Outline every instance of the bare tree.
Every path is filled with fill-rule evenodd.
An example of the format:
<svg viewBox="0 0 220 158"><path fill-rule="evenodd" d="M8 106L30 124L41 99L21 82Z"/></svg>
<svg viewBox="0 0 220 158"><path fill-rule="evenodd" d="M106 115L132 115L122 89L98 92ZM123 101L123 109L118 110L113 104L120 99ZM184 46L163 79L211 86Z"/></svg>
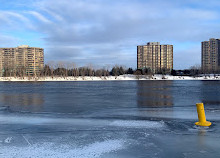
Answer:
<svg viewBox="0 0 220 158"><path fill-rule="evenodd" d="M135 76L136 74L136 77L139 81L141 74L142 76L142 74L141 70L136 70L134 73Z"/></svg>
<svg viewBox="0 0 220 158"><path fill-rule="evenodd" d="M100 69L99 69L95 71L95 75L101 78L102 74L102 70Z"/></svg>
<svg viewBox="0 0 220 158"><path fill-rule="evenodd" d="M194 77L198 76L201 72L201 68L200 65L196 64L196 65L190 67L190 74Z"/></svg>
<svg viewBox="0 0 220 158"><path fill-rule="evenodd" d="M47 65L50 67L51 73L51 77L53 78L54 77L54 73L55 65L54 61L50 61L50 63L49 61Z"/></svg>

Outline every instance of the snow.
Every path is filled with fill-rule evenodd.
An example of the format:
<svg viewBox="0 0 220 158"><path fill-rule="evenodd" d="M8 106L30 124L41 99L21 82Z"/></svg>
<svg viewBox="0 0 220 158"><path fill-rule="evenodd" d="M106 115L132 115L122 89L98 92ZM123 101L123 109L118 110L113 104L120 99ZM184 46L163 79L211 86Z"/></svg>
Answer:
<svg viewBox="0 0 220 158"><path fill-rule="evenodd" d="M69 158L96 158L106 153L113 152L125 148L124 143L126 143L122 140L107 140L100 142L96 142L86 145L82 147L73 148L70 146L64 145L59 147L55 147L56 145L52 143L46 143L30 145L26 147L17 147L13 146L9 147L5 146L1 146L0 155L0 157L5 158L13 158L18 157L27 158L41 158L45 157L50 158L62 158L60 157Z"/></svg>
<svg viewBox="0 0 220 158"><path fill-rule="evenodd" d="M150 121L142 120L144 121L140 120L142 121L138 120L138 121L136 120L132 121L118 120L113 122L109 125L114 126L122 127L137 128L160 128L164 127L164 126L163 122Z"/></svg>
<svg viewBox="0 0 220 158"><path fill-rule="evenodd" d="M151 133L149 131L153 132L157 129L166 128L164 121L136 120L109 119L77 118L56 118L40 114L15 114L2 114L0 117L0 124L9 127L15 128L8 132L1 132L0 139L0 158L13 158L17 157L28 158L39 158L43 157L48 158L58 158L62 157L67 158L85 158L112 157L121 152L125 152L133 145L139 144L138 142L129 138L129 132L132 131L139 133L139 130L143 131L144 137L148 137ZM60 133L56 133L56 131L63 131ZM40 130L35 131L36 127ZM55 131L53 127L57 127ZM18 126L18 133L17 129Z"/></svg>
<svg viewBox="0 0 220 158"><path fill-rule="evenodd" d="M208 75L210 76L200 75L199 77L185 76L176 76L166 75L162 75L156 74L158 75L153 75L152 77L145 75L138 75L140 76L130 75L113 76L109 76L103 77L105 76L100 77L94 76L85 76L71 77L73 76L65 77L57 77L59 76L53 77L0 77L0 81L103 81L128 80L220 80L220 76Z"/></svg>

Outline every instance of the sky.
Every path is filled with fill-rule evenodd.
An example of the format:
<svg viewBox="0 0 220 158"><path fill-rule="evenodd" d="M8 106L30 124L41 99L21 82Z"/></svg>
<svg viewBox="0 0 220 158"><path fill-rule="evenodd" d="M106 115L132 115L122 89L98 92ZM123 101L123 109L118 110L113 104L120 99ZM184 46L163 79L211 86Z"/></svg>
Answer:
<svg viewBox="0 0 220 158"><path fill-rule="evenodd" d="M84 66L91 65L95 67L110 67L117 64L128 67L136 68L137 45L143 45L149 42L159 42L162 44L171 44L174 48L174 69L185 69L195 65L201 65L201 42L209 40L209 38L220 38L220 0L129 0L0 0L0 47L16 47L20 45L28 45L32 47L40 47L44 48L45 54L45 62L49 63L53 61L60 62L58 61L73 63L77 66Z"/></svg>

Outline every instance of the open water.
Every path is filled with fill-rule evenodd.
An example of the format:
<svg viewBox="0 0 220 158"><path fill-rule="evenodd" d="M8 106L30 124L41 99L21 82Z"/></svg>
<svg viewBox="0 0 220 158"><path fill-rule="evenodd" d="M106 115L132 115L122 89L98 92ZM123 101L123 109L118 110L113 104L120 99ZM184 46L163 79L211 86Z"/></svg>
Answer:
<svg viewBox="0 0 220 158"><path fill-rule="evenodd" d="M0 82L0 158L16 158L20 157L25 158L59 157L68 158L131 158L162 157L181 157L186 158L196 157L200 158L205 157L219 157L220 153L220 81L99 81L95 82ZM212 126L204 128L193 125L197 120L196 103L203 102L205 106L206 118L212 122Z"/></svg>

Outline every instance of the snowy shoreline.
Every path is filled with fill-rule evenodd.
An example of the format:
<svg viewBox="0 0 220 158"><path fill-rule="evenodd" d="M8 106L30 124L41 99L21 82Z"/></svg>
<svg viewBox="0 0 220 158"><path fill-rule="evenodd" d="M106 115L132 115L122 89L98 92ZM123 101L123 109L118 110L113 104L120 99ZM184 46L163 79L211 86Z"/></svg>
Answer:
<svg viewBox="0 0 220 158"><path fill-rule="evenodd" d="M66 77L57 77L59 76L51 77L0 77L0 82L5 81L28 81L35 81L39 82L44 81L120 81L139 80L220 80L220 76L209 75L205 76L198 77L184 76L180 76L162 75L154 75L151 77L150 77L146 75L138 75L140 76L132 75L122 75L120 76L104 76L100 77L94 76L82 76L74 77L70 76Z"/></svg>

